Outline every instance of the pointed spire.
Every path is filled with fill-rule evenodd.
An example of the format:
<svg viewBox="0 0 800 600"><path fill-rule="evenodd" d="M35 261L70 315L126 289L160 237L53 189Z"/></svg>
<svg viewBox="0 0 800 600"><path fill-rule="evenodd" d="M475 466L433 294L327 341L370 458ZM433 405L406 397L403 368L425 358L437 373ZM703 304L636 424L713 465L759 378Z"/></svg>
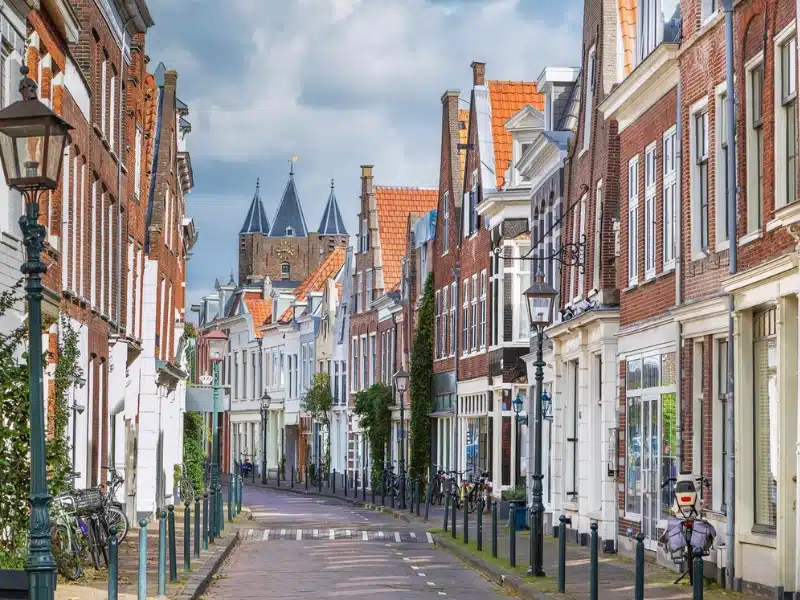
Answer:
<svg viewBox="0 0 800 600"><path fill-rule="evenodd" d="M329 197L318 230L318 235L347 235L346 231L336 198L334 188L334 180L331 178L331 187Z"/></svg>
<svg viewBox="0 0 800 600"><path fill-rule="evenodd" d="M293 157L292 168L270 231L269 236L274 238L291 237L307 237L308 231L296 187L293 174L293 163L296 157Z"/></svg>
<svg viewBox="0 0 800 600"><path fill-rule="evenodd" d="M269 234L269 225L260 195L260 179L257 179L255 193L250 205L245 221L240 231L240 235L252 233L261 233L265 235Z"/></svg>
<svg viewBox="0 0 800 600"><path fill-rule="evenodd" d="M230 275L230 280L228 284L230 286L235 286L235 282L233 269L232 268Z"/></svg>

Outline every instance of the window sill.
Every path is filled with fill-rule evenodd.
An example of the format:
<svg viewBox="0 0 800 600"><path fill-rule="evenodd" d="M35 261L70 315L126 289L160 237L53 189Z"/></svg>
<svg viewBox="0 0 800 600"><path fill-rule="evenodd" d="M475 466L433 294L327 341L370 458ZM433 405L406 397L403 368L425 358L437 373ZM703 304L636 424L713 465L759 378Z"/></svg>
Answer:
<svg viewBox="0 0 800 600"><path fill-rule="evenodd" d="M775 227L782 225L786 226L794 223L800 221L800 201L795 201L780 208L775 211L773 221L767 224L767 229L771 231L770 226L772 223L776 223Z"/></svg>
<svg viewBox="0 0 800 600"><path fill-rule="evenodd" d="M763 232L762 228L752 232L745 235L738 239L738 246L742 247L746 245L763 237Z"/></svg>
<svg viewBox="0 0 800 600"><path fill-rule="evenodd" d="M638 280L631 280L633 281L629 281L629 283L628 287L622 289L621 291L624 292L630 292L638 288L639 286Z"/></svg>
<svg viewBox="0 0 800 600"><path fill-rule="evenodd" d="M622 518L628 521L636 523L641 523L642 519L641 515L629 513L623 513L623 514Z"/></svg>
<svg viewBox="0 0 800 600"><path fill-rule="evenodd" d="M752 528L750 533L737 533L741 542L761 546L768 547L773 549L777 549L777 538L775 529L762 526L754 525Z"/></svg>

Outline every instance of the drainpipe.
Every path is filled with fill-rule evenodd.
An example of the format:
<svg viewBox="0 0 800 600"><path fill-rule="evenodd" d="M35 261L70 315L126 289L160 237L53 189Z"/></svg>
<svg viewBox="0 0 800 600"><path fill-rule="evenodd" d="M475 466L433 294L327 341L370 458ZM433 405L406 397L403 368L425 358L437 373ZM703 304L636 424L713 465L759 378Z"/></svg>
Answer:
<svg viewBox="0 0 800 600"><path fill-rule="evenodd" d="M676 221L678 225L675 229L676 244L675 269L675 305L679 307L682 303L682 226L682 184L681 180L682 168L682 85L679 78L676 91L676 139L675 150L677 154L676 167L676 182L677 195L676 204L677 210ZM676 418L677 464L679 473L683 471L682 415L682 322L676 321L676 372L677 376L676 397Z"/></svg>
<svg viewBox="0 0 800 600"><path fill-rule="evenodd" d="M729 274L733 275L737 273L736 166L735 129L736 125L734 71L733 20L733 0L723 0L723 7L725 14L726 55L726 74L728 90L726 97L727 108L728 162L728 179L727 183L728 201L729 262ZM726 550L726 588L733 589L736 580L734 576L735 512L735 499L734 486L735 482L734 431L735 420L734 399L734 306L733 294L728 294L728 341L726 417L727 421L726 440L728 465L725 474L726 484L727 529Z"/></svg>
<svg viewBox="0 0 800 600"><path fill-rule="evenodd" d="M455 313L455 323L453 337L455 344L454 369L455 397L452 439L452 449L451 453L453 470L458 470L458 408L459 404L457 387L458 383L458 369L460 348L458 342L458 333L460 329L459 319L461 310L459 301L460 283L460 261L457 261L456 266L452 271L456 285L455 288L455 294L452 300L456 308Z"/></svg>

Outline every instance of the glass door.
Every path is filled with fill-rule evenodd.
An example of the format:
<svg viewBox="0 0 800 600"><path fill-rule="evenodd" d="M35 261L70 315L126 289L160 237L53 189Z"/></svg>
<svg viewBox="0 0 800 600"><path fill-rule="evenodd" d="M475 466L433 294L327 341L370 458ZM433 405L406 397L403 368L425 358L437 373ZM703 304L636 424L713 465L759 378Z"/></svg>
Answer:
<svg viewBox="0 0 800 600"><path fill-rule="evenodd" d="M658 536L657 528L660 515L659 502L660 480L660 436L659 432L660 400L658 395L651 396L643 395L641 411L642 419L642 474L643 478L642 495L642 531L645 536L645 545L651 549L656 547Z"/></svg>

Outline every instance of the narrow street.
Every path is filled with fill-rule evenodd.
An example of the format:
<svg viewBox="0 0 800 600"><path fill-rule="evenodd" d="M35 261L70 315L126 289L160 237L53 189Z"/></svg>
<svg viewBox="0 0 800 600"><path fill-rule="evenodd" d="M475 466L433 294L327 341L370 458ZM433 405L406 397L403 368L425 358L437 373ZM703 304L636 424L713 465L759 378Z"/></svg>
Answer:
<svg viewBox="0 0 800 600"><path fill-rule="evenodd" d="M388 600L451 598L462 600L480 600L502 596L500 590L455 559L435 548L425 530L387 515L345 505L337 501L301 496L257 488L247 488L244 494L244 503L253 510L252 528L242 530L242 541L205 595L210 600L245 599L271 599L312 600L323 596L335 598L379 597Z"/></svg>

